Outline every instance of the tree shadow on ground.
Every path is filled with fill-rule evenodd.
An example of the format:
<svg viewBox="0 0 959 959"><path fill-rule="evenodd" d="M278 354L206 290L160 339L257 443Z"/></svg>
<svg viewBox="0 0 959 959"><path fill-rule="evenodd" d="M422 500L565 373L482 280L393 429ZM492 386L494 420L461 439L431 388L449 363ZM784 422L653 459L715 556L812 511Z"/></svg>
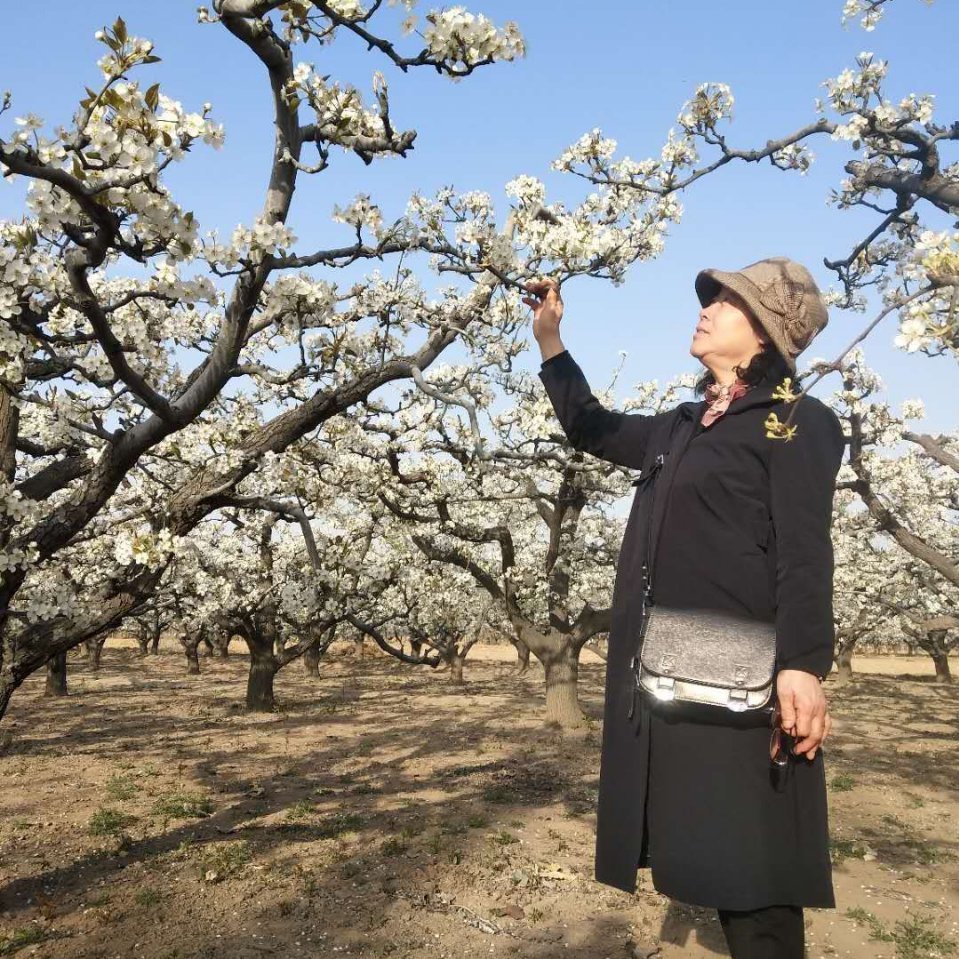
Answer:
<svg viewBox="0 0 959 959"><path fill-rule="evenodd" d="M413 954L435 942L459 955L500 943L507 954L527 957L604 955L628 936L624 918L590 908L575 917L549 904L575 886L585 908L594 885L587 873L523 856L516 832L532 822L555 823L566 833L587 833L595 805L598 740L595 728L567 740L542 727L535 708L542 677L514 678L511 664L477 666L478 680L457 688L423 672L398 673L393 663L333 661L320 678L283 673L281 710L274 714L246 714L225 691L242 689L244 659L206 660L201 676L182 676L180 657L106 657L98 673L72 664L73 693L65 699L44 699L39 680L21 691L8 717L17 735L4 764L23 769L39 792L57 791L76 813L67 823L44 819L23 827L41 851L0 887L0 906L11 929L39 920L62 938L49 940L50 956L109 955L138 943L138 955L208 957L314 954L324 944L370 956ZM105 806L136 818L112 835L93 840L84 832L90 814ZM157 814L155 805L184 795L208 797L211 812L189 818ZM53 815L33 794L3 801L5 817ZM116 780L129 780L136 792L123 800L103 793ZM583 695L593 712L601 704L595 688ZM99 763L89 782L78 773ZM576 762L583 749L593 758Z"/></svg>
<svg viewBox="0 0 959 959"><path fill-rule="evenodd" d="M279 712L251 715L240 706L247 665L243 656L205 659L201 676L184 676L181 656L140 657L108 654L97 674L74 668L74 693L63 700L44 699L39 676L20 692L7 718L16 724L14 744L3 762L9 789L0 792L5 824L25 815L35 820L21 827L5 826L0 906L10 929L35 924L64 937L40 945L35 955L72 959L135 953L149 959L242 959L261 955L314 956L332 951L365 956L415 957L498 953L528 959L630 957L628 945L729 955L716 912L647 894L632 897L594 883L592 863L602 701L603 664L581 667L581 697L592 723L578 736L562 737L542 726L543 676L537 669L517 678L510 663L468 663L466 686L455 686L430 670L399 670L392 661L331 658L317 677L285 670L278 679ZM882 678L827 691L844 727L836 749L893 779L943 788L954 779L954 760L928 767L919 753L887 758L885 733L873 731L864 707L901 690L894 732L904 741L919 743L932 706L943 703L939 744L947 749L955 719L949 694ZM86 831L92 814L106 807L136 818L110 835L92 840ZM197 796L207 798L211 809L191 818L169 814L175 803ZM135 792L119 799L125 781Z"/></svg>
<svg viewBox="0 0 959 959"><path fill-rule="evenodd" d="M857 769L886 782L906 786L919 786L937 790L959 790L959 767L955 760L959 743L959 685L936 684L931 677L855 676L845 684L827 683L825 690L836 725L837 739L824 743L824 756L854 776Z"/></svg>

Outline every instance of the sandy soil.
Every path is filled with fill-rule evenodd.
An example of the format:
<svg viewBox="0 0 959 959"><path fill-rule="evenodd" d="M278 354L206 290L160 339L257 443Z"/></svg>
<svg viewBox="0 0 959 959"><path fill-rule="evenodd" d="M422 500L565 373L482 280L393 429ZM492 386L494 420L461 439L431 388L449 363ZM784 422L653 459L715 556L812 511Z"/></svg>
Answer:
<svg viewBox="0 0 959 959"><path fill-rule="evenodd" d="M481 647L466 664L467 685L455 689L443 673L405 667L379 656L332 655L318 679L291 665L276 681L282 709L273 715L246 714L242 705L247 660L237 652L227 660L202 658L202 675L189 677L175 645L143 661L126 644L111 644L98 674L71 660L71 693L66 699L43 699L42 677L35 676L17 693L0 735L13 734L0 761L0 954L58 959L240 959L345 955L418 959L472 955L583 959L728 956L714 911L673 902L653 890L646 870L634 897L594 882L592 867L604 665L587 653L581 674L581 701L592 719L585 733L564 737L542 726L542 671L515 677L511 648ZM838 908L806 911L808 956L933 959L959 940L959 688L933 684L931 662L914 657L858 658L853 682L826 684L836 726L825 748Z"/></svg>

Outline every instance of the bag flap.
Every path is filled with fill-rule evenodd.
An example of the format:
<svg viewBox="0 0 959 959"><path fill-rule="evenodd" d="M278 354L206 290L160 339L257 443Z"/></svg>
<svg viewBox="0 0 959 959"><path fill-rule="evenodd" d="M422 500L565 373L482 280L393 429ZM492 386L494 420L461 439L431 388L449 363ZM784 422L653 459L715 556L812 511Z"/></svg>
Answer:
<svg viewBox="0 0 959 959"><path fill-rule="evenodd" d="M776 649L774 623L711 609L682 609L654 604L646 610L647 622L640 657L642 666L651 672L681 680L731 688L758 689L769 684L774 673Z"/></svg>

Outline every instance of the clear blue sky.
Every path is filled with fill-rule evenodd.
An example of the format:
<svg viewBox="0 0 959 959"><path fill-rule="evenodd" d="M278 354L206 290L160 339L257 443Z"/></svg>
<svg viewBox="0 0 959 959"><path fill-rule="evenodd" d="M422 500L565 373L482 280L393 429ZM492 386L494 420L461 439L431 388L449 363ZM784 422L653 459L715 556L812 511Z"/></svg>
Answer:
<svg viewBox="0 0 959 959"><path fill-rule="evenodd" d="M430 193L442 185L490 191L504 219L507 201L501 186L521 172L546 181L549 198L576 202L584 189L574 178L549 171L549 163L582 134L598 126L634 159L657 154L683 103L702 81L730 83L736 100L728 142L754 148L815 118L813 98L826 96L822 81L853 65L859 51L870 50L891 63L885 91L894 101L910 92L935 92L939 123L959 118L954 45L959 32L959 4L895 0L876 32L840 25L842 0L792 4L753 0L665 3L634 0L596 0L588 5L533 1L480 0L467 6L497 21L516 20L529 45L526 59L490 66L455 84L422 67L405 75L345 33L331 47L301 46L298 55L369 94L372 72L379 68L389 80L394 125L418 130L415 148L407 159L389 158L369 166L338 150L328 172L301 180L291 221L303 250L349 239L345 227L328 220L334 203L345 203L358 192L370 193L388 217L400 214L411 190ZM807 177L766 167L735 165L703 179L682 197L685 214L658 260L633 266L623 287L583 277L565 285L564 340L597 387L605 383L621 348L630 352L619 383L621 395L641 381L701 369L687 351L698 313L692 278L704 266L733 269L769 255L788 255L808 265L823 287L833 283L822 259L842 257L873 223L873 217L826 206L830 189L839 184L850 150L823 137L811 143L818 160ZM261 205L272 145L269 92L261 66L222 26L197 24L194 2L93 1L56 3L4 3L0 86L14 93L14 109L0 121L9 133L9 117L35 111L52 125L67 122L85 85L98 82L96 30L122 14L131 33L152 39L163 62L143 70L142 83L161 81L163 91L193 110L210 100L227 133L223 151L201 146L167 178L177 198L198 215L202 230L218 227L223 235L255 216ZM891 402L921 395L927 404L926 430L954 430L957 425L955 361L905 354L891 346L896 321L890 316L866 343L866 358L884 379ZM833 357L850 341L867 318L832 310L830 323L806 355ZM18 217L22 209L23 181L0 186L0 217ZM839 384L835 378L812 391L823 397ZM399 49L411 53L414 39L398 37ZM535 344L527 356L530 369L539 368ZM426 286L449 282L424 274ZM929 221L939 230L950 224L943 218ZM400 20L402 6L383 19Z"/></svg>

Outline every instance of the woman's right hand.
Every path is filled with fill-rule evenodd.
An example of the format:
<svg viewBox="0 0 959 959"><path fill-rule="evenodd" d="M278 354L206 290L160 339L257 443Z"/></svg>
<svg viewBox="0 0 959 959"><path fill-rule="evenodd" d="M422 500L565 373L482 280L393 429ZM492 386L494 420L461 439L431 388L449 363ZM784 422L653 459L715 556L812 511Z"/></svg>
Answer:
<svg viewBox="0 0 959 959"><path fill-rule="evenodd" d="M559 340L559 327L563 314L563 303L559 290L559 284L557 280L548 277L526 281L525 287L533 296L523 298L523 302L532 308L534 316L533 325L533 336L542 347Z"/></svg>
<svg viewBox="0 0 959 959"><path fill-rule="evenodd" d="M523 296L523 302L533 310L533 333L545 361L567 350L559 336L559 323L563 316L563 300L559 293L559 281L547 277L540 280L529 280L525 285L532 297Z"/></svg>

